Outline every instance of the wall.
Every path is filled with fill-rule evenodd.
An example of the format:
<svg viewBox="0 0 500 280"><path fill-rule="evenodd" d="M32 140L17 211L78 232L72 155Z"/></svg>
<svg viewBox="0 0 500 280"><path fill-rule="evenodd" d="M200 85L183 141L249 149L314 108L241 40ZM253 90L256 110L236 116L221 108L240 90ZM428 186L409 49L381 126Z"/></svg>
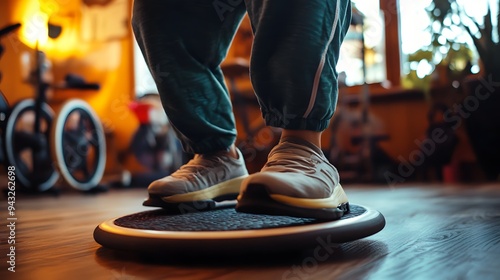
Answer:
<svg viewBox="0 0 500 280"><path fill-rule="evenodd" d="M83 0L1 0L0 5L0 26L20 21L24 26L16 33L3 40L6 50L0 64L3 77L0 87L11 105L24 98L34 97L34 89L22 80L28 68L21 61L32 55L38 41L39 49L45 52L52 65L54 82L61 82L67 73L73 73L84 77L86 81L100 83L101 89L96 91L55 90L49 100L50 105L57 111L61 103L71 98L82 98L94 108L105 127L106 131L114 133L113 149L118 150L126 149L133 134L139 123L127 107L130 100L135 97L133 67L133 39L130 27L130 14L131 0L119 0L111 1L112 5L105 6L97 5L85 5ZM56 40L47 37L47 25L49 21L53 24L62 26L62 32Z"/></svg>

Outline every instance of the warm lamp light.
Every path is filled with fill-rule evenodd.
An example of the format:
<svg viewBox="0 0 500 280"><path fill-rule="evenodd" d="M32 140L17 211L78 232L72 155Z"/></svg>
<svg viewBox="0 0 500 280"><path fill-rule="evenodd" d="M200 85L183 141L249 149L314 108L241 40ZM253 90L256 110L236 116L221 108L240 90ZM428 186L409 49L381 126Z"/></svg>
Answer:
<svg viewBox="0 0 500 280"><path fill-rule="evenodd" d="M19 0L15 8L15 16L23 25L19 33L19 40L29 48L34 49L38 46L39 49L44 52L52 59L65 59L70 56L78 55L78 51L82 50L78 40L78 33L73 31L76 29L74 17L66 17L67 13L61 16L61 10L56 1Z"/></svg>
<svg viewBox="0 0 500 280"><path fill-rule="evenodd" d="M28 14L24 17L22 23L23 26L20 33L20 40L24 43L31 48L35 48L38 42L38 46L43 48L47 44L48 38L48 15L38 12L34 14Z"/></svg>

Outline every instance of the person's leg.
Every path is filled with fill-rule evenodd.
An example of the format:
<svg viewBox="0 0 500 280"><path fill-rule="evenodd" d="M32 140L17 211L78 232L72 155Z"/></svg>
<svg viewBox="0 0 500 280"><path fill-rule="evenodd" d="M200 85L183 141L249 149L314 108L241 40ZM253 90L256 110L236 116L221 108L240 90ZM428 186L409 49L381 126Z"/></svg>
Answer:
<svg viewBox="0 0 500 280"><path fill-rule="evenodd" d="M307 1L295 0L283 1L261 0L247 0L247 9L254 29L255 35L251 61L251 79L261 107L263 116L269 126L281 127L285 129L319 131L326 129L336 107L338 89L337 74L335 67L338 59L340 46L350 23L351 11L350 0L313 0Z"/></svg>
<svg viewBox="0 0 500 280"><path fill-rule="evenodd" d="M327 127L336 107L338 88L335 66L338 59L340 46L350 24L351 2L344 0L310 0L306 1L296 0L281 1L265 0L247 0L247 8L255 34L251 63L251 79L267 125L283 128L281 141L269 154L268 161L259 174L250 175L243 183L237 210L246 212L293 215L297 216L330 219L339 218L348 207L347 197L339 183L338 172L328 161L320 149L321 132Z"/></svg>
<svg viewBox="0 0 500 280"><path fill-rule="evenodd" d="M211 0L134 0L132 25L136 38L155 81L165 110L179 137L186 152L197 154L203 154L228 149L236 139L235 123L231 103L220 66L227 53L230 44L245 12L245 7L242 3L220 17L220 12Z"/></svg>
<svg viewBox="0 0 500 280"><path fill-rule="evenodd" d="M179 138L185 151L195 154L194 158L171 175L154 182L148 187L150 198L145 204L149 206L176 207L181 203L197 202L199 207L209 206L203 203L225 196L238 194L240 182L247 174L243 158L234 146L236 135L235 123L229 96L220 66L227 53L228 48L245 12L245 7L243 3L233 7L221 17L221 10L210 0L135 0L134 4L132 25L136 38L157 86L165 111Z"/></svg>

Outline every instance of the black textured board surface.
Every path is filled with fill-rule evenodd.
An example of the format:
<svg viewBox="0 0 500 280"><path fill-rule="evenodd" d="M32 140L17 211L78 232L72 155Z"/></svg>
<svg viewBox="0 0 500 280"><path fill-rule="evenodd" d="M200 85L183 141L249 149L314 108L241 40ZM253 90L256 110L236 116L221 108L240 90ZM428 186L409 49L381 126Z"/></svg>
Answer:
<svg viewBox="0 0 500 280"><path fill-rule="evenodd" d="M355 240L369 236L383 229L385 222L383 215L376 211L362 206L350 204L350 211L337 221L323 221L310 219L281 216L259 215L240 213L231 208L226 208L209 211L173 215L161 210L146 211L126 216L101 223L94 231L94 239L104 247L117 250L158 255L175 256L179 255L186 256L242 255L252 253L260 254L297 251L314 248L320 244L341 243Z"/></svg>
<svg viewBox="0 0 500 280"><path fill-rule="evenodd" d="M115 220L113 224L127 228L163 231L219 231L242 230L262 229L282 227L298 226L319 223L323 221L307 218L300 218L284 216L278 216L249 214L236 212L234 208L229 208L212 211L190 213L178 215L173 215L164 210L157 210L142 212L126 216ZM344 215L341 220L355 217L364 213L366 209L356 205L350 207L350 212Z"/></svg>

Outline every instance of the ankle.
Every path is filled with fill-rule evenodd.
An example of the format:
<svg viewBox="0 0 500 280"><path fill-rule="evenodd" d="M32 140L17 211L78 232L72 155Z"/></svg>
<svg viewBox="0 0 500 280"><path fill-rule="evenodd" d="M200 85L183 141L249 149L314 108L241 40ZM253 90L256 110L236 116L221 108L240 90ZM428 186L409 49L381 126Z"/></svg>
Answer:
<svg viewBox="0 0 500 280"><path fill-rule="evenodd" d="M228 155L233 158L238 159L239 159L239 154L235 145L233 145L235 144L231 145L228 151Z"/></svg>
<svg viewBox="0 0 500 280"><path fill-rule="evenodd" d="M217 151L209 153L201 154L195 154L195 158L197 156L213 156L211 155L220 156L228 156L237 159L239 159L239 154L234 144L227 148L229 149Z"/></svg>
<svg viewBox="0 0 500 280"><path fill-rule="evenodd" d="M313 144L319 148L321 149L321 136L322 132L313 131L307 130L292 130L284 129L281 135L281 139L288 137L292 137L304 140Z"/></svg>

